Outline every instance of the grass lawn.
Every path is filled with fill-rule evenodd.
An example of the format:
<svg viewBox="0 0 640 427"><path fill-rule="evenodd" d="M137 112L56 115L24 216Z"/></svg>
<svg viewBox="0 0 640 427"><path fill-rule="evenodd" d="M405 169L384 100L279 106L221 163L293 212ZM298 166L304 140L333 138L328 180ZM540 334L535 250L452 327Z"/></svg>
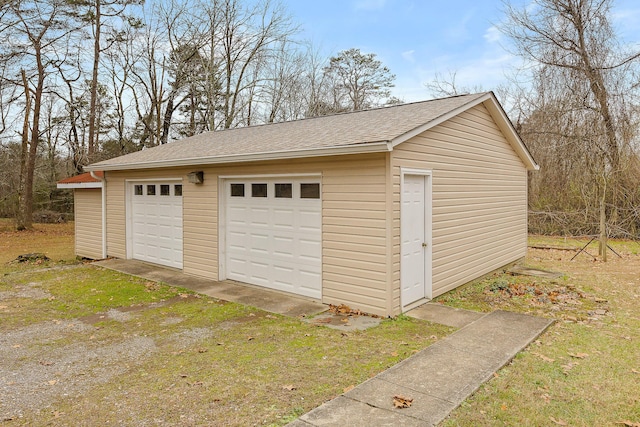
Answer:
<svg viewBox="0 0 640 427"><path fill-rule="evenodd" d="M347 333L264 312L250 307L220 301L179 289L90 266L74 260L72 244L73 224L37 225L34 231L15 233L8 226L0 232L0 361L0 418L8 425L94 426L190 425L282 425L416 352L452 332L450 328L401 316L366 331ZM28 264L7 263L23 252L44 252L52 261Z"/></svg>
<svg viewBox="0 0 640 427"><path fill-rule="evenodd" d="M563 273L562 278L551 280L497 274L470 284L437 298L444 304L483 311L488 311L499 308L553 318L557 320L534 344L520 354L460 407L444 422L443 426L492 426L513 425L536 426L640 426L640 259L638 242L612 241L611 245L623 258L609 252L609 262L603 263L583 254L570 261L575 252L556 249L529 249L527 265ZM532 236L529 241L537 246L566 247L582 247L588 241ZM587 248L591 254L598 254L596 243Z"/></svg>
<svg viewBox="0 0 640 427"><path fill-rule="evenodd" d="M228 303L81 263L73 257L73 224L37 225L34 231L13 233L9 222L0 222L0 419L8 426L37 425L70 426L213 425L280 426L451 333L453 329L401 316L366 331L347 334L232 303ZM557 249L530 249L526 265L563 273L560 278L552 280L496 273L437 298L442 304L482 311L502 309L554 318L557 322L442 423L446 426L494 426L513 425L546 426L639 425L640 415L640 244L632 242L611 242L623 258L610 254L610 262L603 263L583 254L569 262L574 253L558 247L581 247L586 241L532 237L532 243ZM19 253L44 252L52 261L22 264L10 263ZM598 253L593 244L589 253Z"/></svg>

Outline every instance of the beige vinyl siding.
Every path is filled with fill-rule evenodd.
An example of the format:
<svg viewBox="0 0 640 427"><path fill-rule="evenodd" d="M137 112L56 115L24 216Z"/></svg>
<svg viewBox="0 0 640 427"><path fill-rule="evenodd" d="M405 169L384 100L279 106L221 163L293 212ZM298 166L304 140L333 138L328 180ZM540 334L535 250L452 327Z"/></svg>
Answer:
<svg viewBox="0 0 640 427"><path fill-rule="evenodd" d="M126 207L125 198L125 173L115 172L105 172L105 179L103 191L106 191L106 223L107 231L106 235L107 245L107 256L126 259L126 216L125 211Z"/></svg>
<svg viewBox="0 0 640 427"><path fill-rule="evenodd" d="M381 315L387 315L387 295L390 284L387 279L387 273L390 267L387 256L386 209L386 155L379 154L367 156L345 156L338 161L332 161L324 167L323 178L323 302L333 304L345 303L366 312Z"/></svg>
<svg viewBox="0 0 640 427"><path fill-rule="evenodd" d="M75 246L75 254L78 256L93 259L99 259L103 258L102 251L102 191L99 187L95 189L74 189Z"/></svg>
<svg viewBox="0 0 640 427"><path fill-rule="evenodd" d="M525 166L501 132L484 105L481 104L395 147L392 153L393 185L393 253L394 307L400 307L400 264L398 255L400 251L400 167L432 170L432 252L432 282L433 296L439 295L493 270L525 256L527 231L527 172Z"/></svg>
<svg viewBox="0 0 640 427"><path fill-rule="evenodd" d="M186 178L186 173L193 170L201 170L197 168L184 171L183 190L183 271L187 274L214 280L218 280L218 194L217 179L210 171L204 170L204 182L200 184L190 184Z"/></svg>
<svg viewBox="0 0 640 427"><path fill-rule="evenodd" d="M186 274L213 279L219 279L219 208L218 187L219 177L270 175L318 174L321 178L322 194L322 257L323 303L345 304L369 313L387 315L387 294L389 290L387 252L386 212L385 191L387 183L385 176L386 153L278 161L246 163L176 169L108 172L107 210L108 248L110 256L126 258L126 202L125 180L175 178L183 178L183 269ZM186 177L187 172L201 169L204 173L203 185L188 184Z"/></svg>

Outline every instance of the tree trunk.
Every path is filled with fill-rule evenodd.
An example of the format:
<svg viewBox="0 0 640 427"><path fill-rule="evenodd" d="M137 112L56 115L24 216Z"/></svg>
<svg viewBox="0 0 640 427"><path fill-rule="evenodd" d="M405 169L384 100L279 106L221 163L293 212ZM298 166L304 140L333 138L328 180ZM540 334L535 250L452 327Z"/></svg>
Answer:
<svg viewBox="0 0 640 427"><path fill-rule="evenodd" d="M39 125L42 102L42 96L44 91L45 71L44 65L42 62L42 51L40 46L36 46L36 57L38 76L38 81L34 95L33 106L33 123L30 143L26 165L24 200L21 213L24 219L24 228L28 229L32 229L33 203L33 189L35 166L40 135Z"/></svg>
<svg viewBox="0 0 640 427"><path fill-rule="evenodd" d="M18 208L16 214L16 230L23 230L27 228L27 220L25 216L26 210L25 200L26 184L26 178L28 158L29 132L29 119L31 108L31 100L30 93L25 71L21 69L21 75L25 93L25 113L23 125L20 164L20 170L18 194Z"/></svg>
<svg viewBox="0 0 640 427"><path fill-rule="evenodd" d="M168 141L169 134L172 117L173 113L175 109L174 103L175 93L173 90L168 99L163 120L161 137L160 138L160 144L166 144Z"/></svg>
<svg viewBox="0 0 640 427"><path fill-rule="evenodd" d="M95 1L95 21L94 48L93 65L91 85L91 93L89 117L88 130L88 156L89 162L93 161L97 144L95 132L97 107L99 59L100 55L101 17L101 4L100 0Z"/></svg>
<svg viewBox="0 0 640 427"><path fill-rule="evenodd" d="M600 223L599 252L603 262L607 262L607 243L606 220L606 213L605 196L606 192L604 192L600 202Z"/></svg>

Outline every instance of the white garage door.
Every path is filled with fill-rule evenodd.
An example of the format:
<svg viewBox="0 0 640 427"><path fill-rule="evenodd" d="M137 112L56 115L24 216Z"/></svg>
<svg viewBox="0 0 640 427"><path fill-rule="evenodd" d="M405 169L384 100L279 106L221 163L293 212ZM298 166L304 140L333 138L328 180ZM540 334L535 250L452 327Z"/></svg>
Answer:
<svg viewBox="0 0 640 427"><path fill-rule="evenodd" d="M319 299L321 298L321 203L319 178L284 178L227 180L225 184L226 210L226 270L228 278L248 283Z"/></svg>
<svg viewBox="0 0 640 427"><path fill-rule="evenodd" d="M132 258L181 269L183 264L182 250L183 246L182 235L182 185L178 182L154 182L131 183L131 241L132 245L131 252Z"/></svg>

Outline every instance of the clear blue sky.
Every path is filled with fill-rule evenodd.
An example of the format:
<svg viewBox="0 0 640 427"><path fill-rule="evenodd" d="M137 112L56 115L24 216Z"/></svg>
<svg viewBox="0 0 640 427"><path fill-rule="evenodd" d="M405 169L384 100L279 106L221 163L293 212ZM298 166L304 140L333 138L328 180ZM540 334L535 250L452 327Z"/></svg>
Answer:
<svg viewBox="0 0 640 427"><path fill-rule="evenodd" d="M424 87L424 83L432 80L436 72L446 75L451 71L457 71L456 81L462 86L481 86L485 90L492 90L505 79L505 70L517 62L504 48L504 41L494 25L503 19L501 0L281 0L302 28L302 37L313 41L326 54L334 54L342 50L355 47L366 53L374 53L397 76L394 95L408 101L424 100L430 97L429 91ZM624 39L638 46L640 41L640 0L617 0L614 4L614 24ZM530 0L512 0L515 5L526 5Z"/></svg>

